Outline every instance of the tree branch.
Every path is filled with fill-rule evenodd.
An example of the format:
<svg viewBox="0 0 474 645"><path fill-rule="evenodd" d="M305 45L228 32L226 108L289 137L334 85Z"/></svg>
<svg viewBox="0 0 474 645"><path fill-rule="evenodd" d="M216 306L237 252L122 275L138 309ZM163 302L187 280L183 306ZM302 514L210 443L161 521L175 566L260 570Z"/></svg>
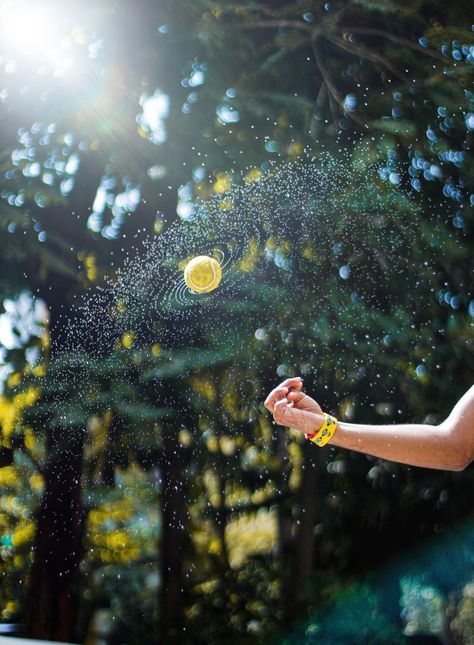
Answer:
<svg viewBox="0 0 474 645"><path fill-rule="evenodd" d="M323 63L317 49L314 39L312 39L312 46L315 60L325 84L331 95L337 104L341 107L345 114L360 125L366 125L365 121L358 115L345 110L344 103L332 80L330 75L326 67Z"/></svg>
<svg viewBox="0 0 474 645"><path fill-rule="evenodd" d="M448 62L444 57L432 49L428 49L416 43L404 38L377 28L355 27L341 27L341 29L350 33L357 33L365 35L369 35L378 36L392 41L404 46L432 57L445 63Z"/></svg>
<svg viewBox="0 0 474 645"><path fill-rule="evenodd" d="M257 22L237 23L233 25L235 28L252 29L284 28L291 28L300 29L308 31L312 31L313 27L306 23L294 20L264 20Z"/></svg>
<svg viewBox="0 0 474 645"><path fill-rule="evenodd" d="M360 45L349 45L343 40L345 39L330 35L326 37L334 44L352 54L356 54L363 58L364 58L373 62L379 63L386 67L392 74L404 82L406 82L406 77L385 57Z"/></svg>

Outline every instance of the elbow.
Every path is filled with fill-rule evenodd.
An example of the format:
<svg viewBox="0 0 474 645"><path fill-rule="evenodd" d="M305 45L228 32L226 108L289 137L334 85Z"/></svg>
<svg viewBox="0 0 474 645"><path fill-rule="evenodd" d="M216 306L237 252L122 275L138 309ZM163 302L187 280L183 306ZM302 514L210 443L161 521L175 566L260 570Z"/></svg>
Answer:
<svg viewBox="0 0 474 645"><path fill-rule="evenodd" d="M453 470L458 471L462 471L467 469L474 460L474 458L471 454L470 456L464 459L457 467L453 468Z"/></svg>
<svg viewBox="0 0 474 645"><path fill-rule="evenodd" d="M449 456L445 465L444 469L455 472L460 472L466 470L471 463L474 459L474 456L471 454L467 454L465 450L459 449L454 448L452 452Z"/></svg>
<svg viewBox="0 0 474 645"><path fill-rule="evenodd" d="M463 470L467 469L474 459L474 454L466 452L465 447L460 447L456 449L456 446L450 456L446 465L446 469L451 471L458 472L465 471Z"/></svg>
<svg viewBox="0 0 474 645"><path fill-rule="evenodd" d="M470 465L471 461L467 462L456 462L452 464L447 465L446 470L452 471L455 472L459 472L463 471Z"/></svg>

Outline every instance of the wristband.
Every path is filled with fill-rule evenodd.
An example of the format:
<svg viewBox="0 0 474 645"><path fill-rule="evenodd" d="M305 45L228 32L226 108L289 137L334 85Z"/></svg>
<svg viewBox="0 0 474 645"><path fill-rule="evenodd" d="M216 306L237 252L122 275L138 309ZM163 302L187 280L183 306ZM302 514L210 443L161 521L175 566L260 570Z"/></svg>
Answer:
<svg viewBox="0 0 474 645"><path fill-rule="evenodd" d="M331 416L326 413L323 413L324 417L323 423L321 427L316 433L310 434L305 434L306 438L320 447L321 447L328 443L334 434L337 428L337 419Z"/></svg>

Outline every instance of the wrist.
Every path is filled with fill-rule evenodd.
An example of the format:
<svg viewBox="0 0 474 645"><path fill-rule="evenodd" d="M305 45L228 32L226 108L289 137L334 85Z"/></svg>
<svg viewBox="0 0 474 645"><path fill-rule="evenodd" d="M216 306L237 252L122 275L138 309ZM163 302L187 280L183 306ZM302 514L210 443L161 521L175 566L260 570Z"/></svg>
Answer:
<svg viewBox="0 0 474 645"><path fill-rule="evenodd" d="M305 438L310 439L312 439L319 431L323 425L325 420L325 418L324 413L320 412L322 413L314 413L315 421L314 419L313 427L312 427L310 432L305 433Z"/></svg>
<svg viewBox="0 0 474 645"><path fill-rule="evenodd" d="M323 420L322 424L317 432L308 436L307 433L305 436L312 442L321 447L327 444L332 438L338 427L338 422L336 418L331 416L326 413L323 413Z"/></svg>

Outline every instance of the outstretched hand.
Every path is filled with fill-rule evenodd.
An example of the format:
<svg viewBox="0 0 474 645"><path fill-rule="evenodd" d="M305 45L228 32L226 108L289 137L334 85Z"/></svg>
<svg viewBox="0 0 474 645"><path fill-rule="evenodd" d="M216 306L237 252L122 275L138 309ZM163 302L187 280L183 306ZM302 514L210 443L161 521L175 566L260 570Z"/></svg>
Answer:
<svg viewBox="0 0 474 645"><path fill-rule="evenodd" d="M272 390L265 401L264 405L272 412L275 422L284 426L294 428L306 434L312 434L320 428L323 422L323 413L318 403L313 399L300 390L304 386L300 377L287 379Z"/></svg>

